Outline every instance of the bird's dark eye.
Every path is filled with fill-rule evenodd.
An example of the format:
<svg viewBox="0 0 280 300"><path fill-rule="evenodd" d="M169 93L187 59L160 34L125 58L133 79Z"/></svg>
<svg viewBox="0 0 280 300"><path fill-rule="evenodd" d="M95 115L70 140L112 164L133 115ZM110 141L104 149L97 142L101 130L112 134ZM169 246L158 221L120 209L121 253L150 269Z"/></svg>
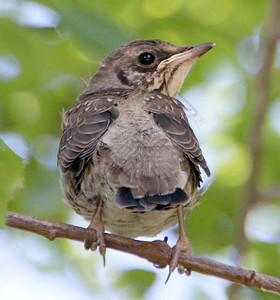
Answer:
<svg viewBox="0 0 280 300"><path fill-rule="evenodd" d="M155 58L155 57L152 53L146 52L143 53L138 56L138 58L140 63L146 65L148 65L154 62Z"/></svg>

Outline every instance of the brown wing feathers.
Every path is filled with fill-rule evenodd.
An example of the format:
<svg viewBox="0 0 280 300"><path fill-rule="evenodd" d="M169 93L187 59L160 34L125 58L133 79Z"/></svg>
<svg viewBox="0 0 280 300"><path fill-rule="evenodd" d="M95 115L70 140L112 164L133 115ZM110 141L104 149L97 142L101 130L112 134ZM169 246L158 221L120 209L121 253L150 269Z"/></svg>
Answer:
<svg viewBox="0 0 280 300"><path fill-rule="evenodd" d="M98 99L79 102L70 108L65 115L62 131L62 137L60 143L58 155L58 163L61 167L62 172L66 172L70 168L79 180L82 179L80 175L83 169L85 164L88 160L101 136L105 133L113 120L117 118L119 112L115 105L114 99L106 98Z"/></svg>
<svg viewBox="0 0 280 300"><path fill-rule="evenodd" d="M196 170L197 170L197 174L200 180L200 174L198 166L200 165L208 176L210 176L210 171L200 148L199 143L193 131L190 126L183 110L184 106L176 99L161 95L160 97L160 101L148 101L146 110L153 114L154 119L156 123L185 154L190 160L193 164ZM154 99L158 98L158 95L153 96Z"/></svg>

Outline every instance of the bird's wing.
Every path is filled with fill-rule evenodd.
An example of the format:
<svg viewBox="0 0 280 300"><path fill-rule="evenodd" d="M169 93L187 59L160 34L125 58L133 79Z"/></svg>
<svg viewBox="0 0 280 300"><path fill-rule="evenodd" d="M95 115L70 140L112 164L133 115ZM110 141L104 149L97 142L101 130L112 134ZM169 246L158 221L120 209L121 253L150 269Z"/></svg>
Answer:
<svg viewBox="0 0 280 300"><path fill-rule="evenodd" d="M113 98L101 97L100 98L81 101L71 107L65 114L63 118L62 135L59 146L58 155L58 165L60 168L62 173L66 173L69 170L73 171L78 182L81 178L81 173L94 150L98 141L107 130L110 125L118 116L119 112L116 106L116 102Z"/></svg>
<svg viewBox="0 0 280 300"><path fill-rule="evenodd" d="M156 95L146 99L146 111L152 114L156 124L162 129L165 133L174 143L187 157L193 164L197 172L199 179L200 177L199 165L203 169L208 176L210 176L210 171L208 167L205 159L203 155L198 141L194 133L189 124L186 116L184 111L184 107L182 103L175 99L167 96L154 94Z"/></svg>

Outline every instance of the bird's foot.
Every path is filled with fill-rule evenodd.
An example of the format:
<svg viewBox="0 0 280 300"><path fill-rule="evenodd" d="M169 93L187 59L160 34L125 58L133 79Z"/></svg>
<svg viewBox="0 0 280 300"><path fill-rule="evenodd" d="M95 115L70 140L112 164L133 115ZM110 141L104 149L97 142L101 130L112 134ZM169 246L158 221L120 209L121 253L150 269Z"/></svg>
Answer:
<svg viewBox="0 0 280 300"><path fill-rule="evenodd" d="M102 218L94 217L93 221L90 224L87 229L88 233L84 243L84 246L86 250L90 250L95 251L99 246L99 251L101 255L103 258L103 263L105 267L105 261L106 247L104 231L105 231L103 223L101 219ZM97 238L95 241L92 237L92 230L96 231Z"/></svg>
<svg viewBox="0 0 280 300"><path fill-rule="evenodd" d="M191 270L187 269L183 266L178 264L179 257L181 253L186 253L190 254L191 253L190 250L189 243L188 239L186 235L180 235L178 240L176 244L172 249L172 257L169 266L169 271L165 284L167 283L172 273L175 270L176 266L179 274L183 274L185 273L188 277L191 273Z"/></svg>

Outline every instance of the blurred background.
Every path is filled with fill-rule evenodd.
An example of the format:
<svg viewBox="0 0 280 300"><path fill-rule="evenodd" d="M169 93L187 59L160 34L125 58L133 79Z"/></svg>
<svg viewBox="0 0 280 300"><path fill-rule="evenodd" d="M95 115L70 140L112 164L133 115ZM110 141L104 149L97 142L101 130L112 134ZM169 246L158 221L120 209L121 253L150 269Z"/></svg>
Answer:
<svg viewBox="0 0 280 300"><path fill-rule="evenodd" d="M159 0L150 0L40 1L0 0L0 221L4 226L4 217L7 210L29 215L84 226L88 225L62 201L56 159L62 112L70 107L85 87L103 59L122 44L138 38L157 38L181 45L192 45L213 41L218 45L198 61L192 69L178 97L185 104L191 124L198 138L213 175L213 184L187 219L186 226L193 253L233 265L238 264L249 269L280 277L280 121L280 40L267 52L266 46L268 41L275 1L250 0ZM174 272L168 284L164 285L168 270L154 268L150 263L137 257L108 249L105 269L99 254L85 251L82 243L64 240L49 241L32 233L6 228L0 231L0 298L6 299L130 299L277 299L274 295L248 288L235 286L226 281L194 272L187 278ZM156 237L169 236L169 244L174 245L177 239L177 226Z"/></svg>

